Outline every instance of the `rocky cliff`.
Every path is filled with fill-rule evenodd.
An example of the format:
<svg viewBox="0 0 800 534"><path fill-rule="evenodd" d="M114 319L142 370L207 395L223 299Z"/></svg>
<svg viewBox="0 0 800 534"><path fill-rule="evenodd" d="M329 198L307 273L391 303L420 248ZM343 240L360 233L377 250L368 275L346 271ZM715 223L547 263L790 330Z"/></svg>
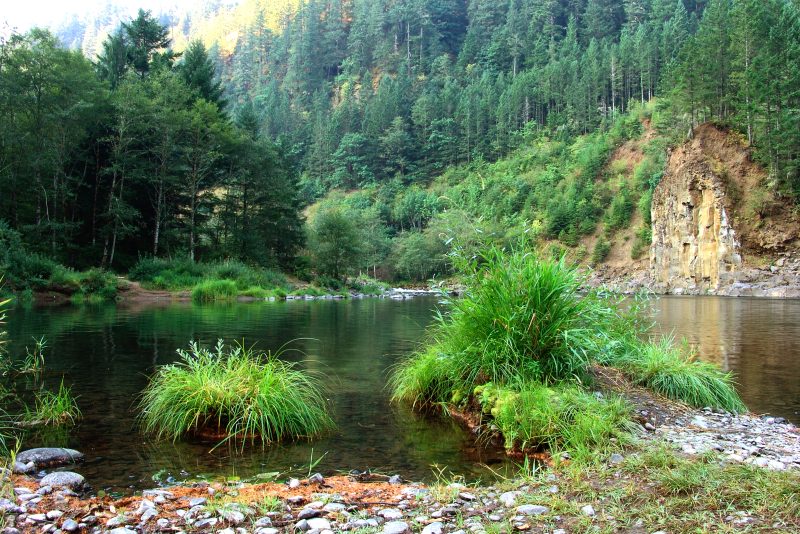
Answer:
<svg viewBox="0 0 800 534"><path fill-rule="evenodd" d="M750 152L740 136L706 123L695 130L693 139L672 150L662 180L654 192L652 206L652 241L649 265L631 261L624 265L607 265L595 272L595 282L626 292L645 288L657 293L749 296L800 297L800 221L791 199L776 196L763 168L752 161Z"/></svg>

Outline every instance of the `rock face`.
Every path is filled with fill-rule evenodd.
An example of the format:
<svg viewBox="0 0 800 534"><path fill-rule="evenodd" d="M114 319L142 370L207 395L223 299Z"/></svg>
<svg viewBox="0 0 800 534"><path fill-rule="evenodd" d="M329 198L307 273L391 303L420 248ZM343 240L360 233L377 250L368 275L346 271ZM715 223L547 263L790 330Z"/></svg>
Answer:
<svg viewBox="0 0 800 534"><path fill-rule="evenodd" d="M652 207L652 225L651 268L654 281L669 288L682 287L689 289L714 290L733 281L737 270L742 266L741 247L730 219L730 205L726 195L726 185L713 169L710 162L693 156L693 145L678 148L671 156L667 172L654 192Z"/></svg>

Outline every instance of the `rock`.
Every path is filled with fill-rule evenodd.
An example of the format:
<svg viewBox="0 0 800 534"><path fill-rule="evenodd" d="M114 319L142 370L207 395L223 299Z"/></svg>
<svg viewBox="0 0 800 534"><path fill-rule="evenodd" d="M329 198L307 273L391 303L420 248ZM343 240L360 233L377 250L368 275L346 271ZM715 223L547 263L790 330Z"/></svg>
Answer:
<svg viewBox="0 0 800 534"><path fill-rule="evenodd" d="M46 513L47 519L48 519L52 521L57 519L61 517L62 516L64 512L63 512L59 510L51 510Z"/></svg>
<svg viewBox="0 0 800 534"><path fill-rule="evenodd" d="M36 499L40 497L41 496L35 493L27 493L25 494L18 495L17 500L21 502L27 502Z"/></svg>
<svg viewBox="0 0 800 534"><path fill-rule="evenodd" d="M468 492L462 492L457 496L463 500L468 501L472 501L476 500L477 497L473 494Z"/></svg>
<svg viewBox="0 0 800 534"><path fill-rule="evenodd" d="M314 518L320 516L321 514L319 510L310 508L304 508L297 514L297 518L301 520Z"/></svg>
<svg viewBox="0 0 800 534"><path fill-rule="evenodd" d="M402 479L399 475L394 475L389 478L388 483L391 484L395 485L402 484L403 480Z"/></svg>
<svg viewBox="0 0 800 534"><path fill-rule="evenodd" d="M255 532L255 534L279 534L279 530L275 528L268 527L266 528L257 528Z"/></svg>
<svg viewBox="0 0 800 534"><path fill-rule="evenodd" d="M120 528L115 528L109 531L108 534L137 534L135 530L130 529L126 527L118 527Z"/></svg>
<svg viewBox="0 0 800 534"><path fill-rule="evenodd" d="M309 477L308 481L311 485L312 484L324 485L325 481L324 477L319 473L316 473Z"/></svg>
<svg viewBox="0 0 800 534"><path fill-rule="evenodd" d="M60 471L47 474L40 482L40 487L48 486L55 487L64 487L74 489L80 488L84 485L85 481L84 477L80 474L68 471Z"/></svg>
<svg viewBox="0 0 800 534"><path fill-rule="evenodd" d="M582 514L586 516L591 517L595 516L595 511L592 505L586 505L581 508L581 510Z"/></svg>
<svg viewBox="0 0 800 534"><path fill-rule="evenodd" d="M624 460L624 456L618 453L613 453L609 458L609 463L613 465L617 465L621 464Z"/></svg>
<svg viewBox="0 0 800 534"><path fill-rule="evenodd" d="M158 515L158 511L154 508L148 508L141 514L140 521L142 524L146 523Z"/></svg>
<svg viewBox="0 0 800 534"><path fill-rule="evenodd" d="M306 501L305 497L301 496L297 495L299 496L291 496L286 499L287 502L293 505L297 505L301 504Z"/></svg>
<svg viewBox="0 0 800 534"><path fill-rule="evenodd" d="M423 529L421 534L441 534L444 526L442 522L437 521L429 524Z"/></svg>
<svg viewBox="0 0 800 534"><path fill-rule="evenodd" d="M347 507L341 503L328 503L323 506L322 510L328 513L336 513L344 511Z"/></svg>
<svg viewBox="0 0 800 534"><path fill-rule="evenodd" d="M310 529L309 524L308 526L308 521L304 519L299 520L294 526L295 530L303 531L304 532Z"/></svg>
<svg viewBox="0 0 800 534"><path fill-rule="evenodd" d="M53 490L51 486L41 486L35 493L42 496L50 494Z"/></svg>
<svg viewBox="0 0 800 534"><path fill-rule="evenodd" d="M383 534L410 534L411 530L409 526L406 522L400 521L390 521L385 523L383 527Z"/></svg>
<svg viewBox="0 0 800 534"><path fill-rule="evenodd" d="M382 517L388 521L398 520L402 518L404 513L397 509L393 509L388 509L379 510L378 515Z"/></svg>
<svg viewBox="0 0 800 534"><path fill-rule="evenodd" d="M544 506L538 505L524 505L516 507L516 511L518 514L531 516L532 515L540 515L549 512L549 508Z"/></svg>
<svg viewBox="0 0 800 534"><path fill-rule="evenodd" d="M310 529L323 530L327 530L331 528L331 524L327 519L319 517L315 517L317 518L312 518L307 520L308 525Z"/></svg>
<svg viewBox="0 0 800 534"><path fill-rule="evenodd" d="M236 510L222 510L219 515L226 521L234 525L238 525L244 522L245 518L245 514L240 511Z"/></svg>
<svg viewBox="0 0 800 534"><path fill-rule="evenodd" d="M14 491L14 494L19 496L33 493L34 492L25 487L15 487L13 491Z"/></svg>
<svg viewBox="0 0 800 534"><path fill-rule="evenodd" d="M121 525L125 525L127 522L127 518L123 515L119 515L112 518L107 521L106 527L109 528L117 527Z"/></svg>
<svg viewBox="0 0 800 534"><path fill-rule="evenodd" d="M69 532L73 532L77 530L78 530L79 526L77 522L75 520L71 519L67 519L62 523L61 528L63 530Z"/></svg>
<svg viewBox="0 0 800 534"><path fill-rule="evenodd" d="M519 491L509 491L511 492L506 492L500 495L499 500L504 506L508 508L512 507L516 504L516 500L520 493Z"/></svg>
<svg viewBox="0 0 800 534"><path fill-rule="evenodd" d="M44 522L47 520L47 516L44 514L32 514L27 516L27 519L31 521L39 523Z"/></svg>
<svg viewBox="0 0 800 534"><path fill-rule="evenodd" d="M36 471L36 465L32 462L27 463L23 463L17 460L14 464L12 471L16 474L28 474L32 473Z"/></svg>
<svg viewBox="0 0 800 534"><path fill-rule="evenodd" d="M76 463L84 460L84 455L77 450L65 448L34 448L19 453L15 460L25 465L32 461L38 470L43 467L54 467Z"/></svg>
<svg viewBox="0 0 800 534"><path fill-rule="evenodd" d="M197 529L200 529L214 527L218 522L217 518L212 517L208 518L201 519L195 522L193 526Z"/></svg>
<svg viewBox="0 0 800 534"><path fill-rule="evenodd" d="M165 529L170 526L170 521L165 518L161 518L156 521L156 525L161 529Z"/></svg>
<svg viewBox="0 0 800 534"><path fill-rule="evenodd" d="M237 534L235 530L231 528L226 528L219 531L218 530L218 534Z"/></svg>
<svg viewBox="0 0 800 534"><path fill-rule="evenodd" d="M287 484L290 489L294 489L299 488L301 484L299 480L295 478L291 478L287 483Z"/></svg>
<svg viewBox="0 0 800 534"><path fill-rule="evenodd" d="M190 507L201 506L205 505L207 502L207 498L198 497L197 498L193 498L189 500L189 505Z"/></svg>
<svg viewBox="0 0 800 534"><path fill-rule="evenodd" d="M267 517L262 517L257 520L254 524L254 528L261 528L270 527L272 526L272 522L271 518Z"/></svg>

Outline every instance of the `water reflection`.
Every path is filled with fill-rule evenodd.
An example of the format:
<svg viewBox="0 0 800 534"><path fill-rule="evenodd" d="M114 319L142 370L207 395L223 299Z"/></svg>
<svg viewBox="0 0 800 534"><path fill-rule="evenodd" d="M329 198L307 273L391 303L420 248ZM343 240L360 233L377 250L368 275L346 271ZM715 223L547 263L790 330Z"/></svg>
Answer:
<svg viewBox="0 0 800 534"><path fill-rule="evenodd" d="M736 299L717 297L664 297L653 302L658 331L675 333L678 338L682 337L697 348L701 358L718 364L735 374L741 395L750 409L758 413L772 413L800 423L800 300L756 299Z"/></svg>

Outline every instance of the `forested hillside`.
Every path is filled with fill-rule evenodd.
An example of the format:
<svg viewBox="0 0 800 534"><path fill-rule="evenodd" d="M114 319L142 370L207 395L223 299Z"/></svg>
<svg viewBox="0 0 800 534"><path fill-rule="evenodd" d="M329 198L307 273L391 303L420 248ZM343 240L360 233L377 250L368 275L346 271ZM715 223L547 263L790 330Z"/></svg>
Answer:
<svg viewBox="0 0 800 534"><path fill-rule="evenodd" d="M215 1L202 16L175 15L170 29L146 12L110 33L95 58L63 49L51 35L38 29L3 42L0 57L0 212L6 264L22 265L8 255L53 260L81 268L97 266L124 271L146 257L211 261L234 259L332 280L364 272L397 279L420 280L448 273L447 250L489 240L505 242L522 237L600 263L610 235L637 220L637 255L648 242L649 199L663 172L666 148L683 140L696 124L710 120L741 132L769 173L768 194L791 199L798 190L800 35L798 2L791 0L395 0L311 0L297 3L251 0L232 5ZM645 147L646 158L626 173L608 163L610 154L628 139ZM595 233L603 228L596 250L580 251L582 239ZM33 266L15 278L48 277L47 268ZM184 47L187 33L199 39Z"/></svg>

